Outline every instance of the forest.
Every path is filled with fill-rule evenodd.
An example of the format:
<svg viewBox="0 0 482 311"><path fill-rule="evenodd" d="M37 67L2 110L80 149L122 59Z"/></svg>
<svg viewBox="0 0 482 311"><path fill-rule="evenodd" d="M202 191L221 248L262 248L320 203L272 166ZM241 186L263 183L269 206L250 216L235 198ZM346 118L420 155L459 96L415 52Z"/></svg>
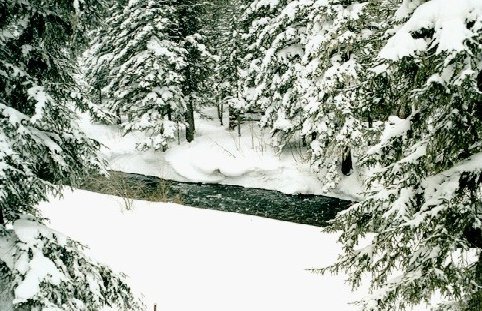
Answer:
<svg viewBox="0 0 482 311"><path fill-rule="evenodd" d="M348 311L437 310L482 311L482 0L0 0L0 311L255 310L319 310Z"/></svg>

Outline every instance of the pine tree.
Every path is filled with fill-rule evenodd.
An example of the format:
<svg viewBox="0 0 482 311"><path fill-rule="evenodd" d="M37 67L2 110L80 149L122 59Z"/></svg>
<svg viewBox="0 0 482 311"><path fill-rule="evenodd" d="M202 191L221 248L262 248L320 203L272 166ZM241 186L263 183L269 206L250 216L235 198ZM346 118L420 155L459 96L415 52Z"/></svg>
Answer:
<svg viewBox="0 0 482 311"><path fill-rule="evenodd" d="M211 41L210 45L213 49L217 57L214 69L214 73L211 77L213 85L215 89L215 101L217 105L218 117L223 126L223 114L225 107L230 107L229 103L231 103L240 97L240 79L238 71L240 68L240 53L244 48L240 39L240 25L239 20L245 8L246 4L246 0L220 0L213 2L211 19L212 23L211 33L209 37ZM229 124L233 129L233 122Z"/></svg>
<svg viewBox="0 0 482 311"><path fill-rule="evenodd" d="M114 275L109 268L93 262L82 254L82 249L78 244L45 227L36 205L50 194L57 196L61 194L62 184L75 185L86 174L101 170L103 165L98 156L98 145L80 131L75 121L75 108L79 103L76 97L71 96L71 91L79 91L75 80L77 48L85 43L84 31L87 26L82 22L89 18L94 20L101 5L98 1L61 1L49 2L33 1L0 1L0 132L0 243L2 251L0 255L0 304L9 310L97 310L106 305L115 305L126 310L135 310L139 307L122 277Z"/></svg>
<svg viewBox="0 0 482 311"><path fill-rule="evenodd" d="M369 43L374 34L371 28L370 18L372 6L367 2L345 1L334 1L326 3L315 3L309 11L305 48L305 53L301 62L302 67L296 84L297 92L300 96L300 108L291 118L302 120L301 125L301 134L307 142L310 141L310 151L312 166L322 179L326 190L336 187L342 176L351 174L354 168L352 157L356 158L366 150L366 142L363 138L366 133L367 122L362 113L363 107L356 97L357 92L362 85L362 77L365 70L363 63L363 53L373 53L373 47Z"/></svg>
<svg viewBox="0 0 482 311"><path fill-rule="evenodd" d="M240 81L238 88L240 94L230 101L230 107L232 111L238 114L253 108L258 108L263 109L267 104L268 98L262 96L264 85L258 82L258 75L262 73L260 67L262 61L265 57L267 51L273 38L271 33L262 33L279 14L286 4L286 1L267 1L255 0L246 6L246 10L242 15L239 24L240 32L239 36L242 49L237 56L238 65L237 75ZM278 27L277 31L283 31ZM258 37L263 34L263 38Z"/></svg>
<svg viewBox="0 0 482 311"><path fill-rule="evenodd" d="M257 106L265 113L261 121L261 126L273 128L274 145L280 149L291 141L299 132L302 120L295 117L301 108L299 100L300 95L295 87L298 72L301 68L300 63L304 53L304 43L306 36L307 13L313 4L313 1L288 1L288 3L279 2L275 15L257 31L255 29L250 31L256 32L256 41L251 45L251 49L262 51L250 63L251 72L248 68L248 74L252 75L252 84L245 89L245 97L247 102L251 102L251 106ZM252 25L257 25L256 21Z"/></svg>
<svg viewBox="0 0 482 311"><path fill-rule="evenodd" d="M110 16L99 33L92 56L88 60L88 66L92 69L86 74L91 84L99 92L103 102L111 113L117 114L117 122L122 124L126 131L141 130L148 134L149 140L139 144L142 149L150 148L165 150L177 131L185 126L184 117L186 110L186 103L182 88L185 79L181 73L187 65L185 59L187 51L180 47L173 37L176 33L175 10L171 4L160 4L156 1L130 1L126 4L116 4Z"/></svg>
<svg viewBox="0 0 482 311"><path fill-rule="evenodd" d="M185 59L186 64L182 70L183 79L182 86L182 91L186 99L186 107L185 118L187 126L186 131L186 138L188 142L194 141L195 126L194 113L197 108L212 102L210 88L206 83L209 79L214 58L206 45L206 36L204 32L204 28L203 17L205 17L207 8L212 4L208 1L200 2L193 0L177 0L174 5L176 9L175 13L177 25L176 32L177 42L186 50Z"/></svg>
<svg viewBox="0 0 482 311"><path fill-rule="evenodd" d="M379 61L373 69L374 81L382 81L386 91L362 92L359 100L371 104L370 110L375 111L381 103L392 114L388 119L378 143L370 148L362 164L370 168L365 199L337 216L332 229L343 229L340 240L343 244L343 253L335 265L331 267L331 271L349 270L351 285L358 286L364 273L371 273L372 295L361 302L364 310L401 310L413 304L429 300L435 292L441 293L447 301L439 306L447 310L481 310L482 304L482 144L481 75L482 65L482 2L467 0L454 2L439 0L421 2L403 1L392 20L394 27L378 56Z"/></svg>
<svg viewBox="0 0 482 311"><path fill-rule="evenodd" d="M254 1L244 16L245 32L244 38L249 42L244 64L244 102L247 107L258 106L264 113L261 125L272 129L273 143L279 150L292 142L297 142L301 139L305 145L310 144L308 148L313 166L325 183L325 191L335 187L343 174L348 175L353 171L352 154L356 156L367 148L362 138L368 126L362 112L362 107L355 97L361 85L360 76L365 70L359 60L365 54L374 51L369 42L372 33L369 16L373 5L351 1L298 1L274 2ZM266 13L259 9L261 5L270 8Z"/></svg>

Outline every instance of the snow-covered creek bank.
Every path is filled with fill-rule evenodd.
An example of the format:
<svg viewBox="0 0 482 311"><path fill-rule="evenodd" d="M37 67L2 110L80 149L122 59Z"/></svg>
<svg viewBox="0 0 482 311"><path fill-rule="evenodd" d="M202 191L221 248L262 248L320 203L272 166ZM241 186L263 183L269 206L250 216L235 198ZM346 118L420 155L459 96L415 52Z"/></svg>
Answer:
<svg viewBox="0 0 482 311"><path fill-rule="evenodd" d="M152 176L119 172L111 172L111 180L104 177L95 178L95 182L85 184L84 189L107 194L119 195L123 194L135 199L144 199L156 201L177 201L189 206L258 216L297 223L318 226L324 226L340 211L348 207L350 201L318 195L306 194L285 194L277 191L229 185L183 182L162 179Z"/></svg>

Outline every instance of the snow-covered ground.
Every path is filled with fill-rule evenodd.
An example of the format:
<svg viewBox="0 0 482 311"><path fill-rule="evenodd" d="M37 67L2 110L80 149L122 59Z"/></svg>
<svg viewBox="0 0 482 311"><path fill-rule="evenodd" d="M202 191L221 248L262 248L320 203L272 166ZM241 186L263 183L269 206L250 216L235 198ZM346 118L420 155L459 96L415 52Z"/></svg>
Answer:
<svg viewBox="0 0 482 311"><path fill-rule="evenodd" d="M313 274L305 269L328 265L334 261L341 248L336 242L337 234L321 233L320 228L252 216L201 209L173 204L135 201L133 210L123 210L120 199L112 196L78 190L66 191L63 199L55 199L40 205L42 213L51 220L51 227L89 246L88 255L111 266L114 270L126 273L134 290L143 295L149 311L157 304L157 310L168 311L255 311L260 310L297 311L351 311L359 309L350 303L366 294L366 287L353 294L345 283L343 275L325 275Z"/></svg>
<svg viewBox="0 0 482 311"><path fill-rule="evenodd" d="M164 178L180 181L189 181L238 185L246 187L261 188L280 191L286 193L299 193L322 194L323 185L310 168L306 153L295 148L289 149L278 155L269 144L269 134L267 130L263 131L256 125L250 124L242 125L242 136L238 138L237 131L229 131L224 127L220 126L218 119L214 118L215 110L207 110L207 115L212 116L212 120L196 117L196 139L191 143L187 143L184 139L179 146L174 142L168 152L142 151L136 150L136 144L144 139L142 132L135 132L123 136L120 127L92 124L85 116L81 121L81 126L89 136L99 141L104 145L103 152L109 163L110 169L133 173L158 176ZM352 199L361 190L357 175L353 174L342 181L339 188L332 192L324 194Z"/></svg>
<svg viewBox="0 0 482 311"><path fill-rule="evenodd" d="M128 275L134 289L143 293L150 310L155 302L159 310L168 311L197 311L296 310L304 311L313 310L355 310L347 303L354 298L340 276L322 276L308 272L307 268L320 267L333 261L340 250L336 242L336 235L321 233L319 228L251 216L206 210L171 204L136 201L133 210L123 211L116 197L83 191L67 192L63 198L40 205L42 211L51 221L51 227L66 234L90 247L89 255Z"/></svg>

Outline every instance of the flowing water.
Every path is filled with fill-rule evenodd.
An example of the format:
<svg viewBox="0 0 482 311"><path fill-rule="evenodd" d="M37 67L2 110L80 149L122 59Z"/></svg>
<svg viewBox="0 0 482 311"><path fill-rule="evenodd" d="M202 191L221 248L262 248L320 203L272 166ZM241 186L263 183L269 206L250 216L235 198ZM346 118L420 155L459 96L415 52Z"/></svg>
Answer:
<svg viewBox="0 0 482 311"><path fill-rule="evenodd" d="M162 179L152 176L119 172L111 172L111 180L104 177L97 177L105 180L85 183L82 188L99 192L130 197L137 199L144 199L156 201L178 201L185 205L202 208L253 215L286 221L317 226L326 226L328 221L334 218L337 213L349 206L352 202L335 198L317 195L303 194L286 194L276 191L230 185L195 183L179 182Z"/></svg>

